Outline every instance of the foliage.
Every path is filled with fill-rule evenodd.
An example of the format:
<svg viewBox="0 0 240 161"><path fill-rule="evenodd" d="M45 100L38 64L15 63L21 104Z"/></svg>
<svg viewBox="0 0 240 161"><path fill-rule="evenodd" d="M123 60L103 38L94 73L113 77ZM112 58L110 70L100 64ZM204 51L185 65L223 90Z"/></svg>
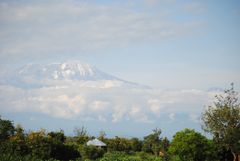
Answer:
<svg viewBox="0 0 240 161"><path fill-rule="evenodd" d="M220 146L219 145L215 143L216 142L212 140L208 140L208 143L210 147L210 150L206 152L208 152L208 160L211 161L223 161L227 160L228 161L233 160L233 157L230 150L228 150L224 147Z"/></svg>
<svg viewBox="0 0 240 161"><path fill-rule="evenodd" d="M136 156L140 158L141 161L161 161L164 160L160 157L152 155L148 153L142 152L138 152L134 154L136 155Z"/></svg>
<svg viewBox="0 0 240 161"><path fill-rule="evenodd" d="M31 154L32 156L37 157L41 159L46 159L50 158L51 154L51 146L50 141L47 137L45 131L46 130L39 130L41 131L33 132L33 131L28 134L26 140L28 146Z"/></svg>
<svg viewBox="0 0 240 161"><path fill-rule="evenodd" d="M94 160L103 156L104 152L104 151L105 150L100 147L90 146L84 145L80 145L79 148L79 152L80 152L83 159L87 159Z"/></svg>
<svg viewBox="0 0 240 161"><path fill-rule="evenodd" d="M49 139L53 141L53 142L60 143L64 143L64 142L66 139L65 135L64 137L64 132L62 130L59 132L51 132L47 134Z"/></svg>
<svg viewBox="0 0 240 161"><path fill-rule="evenodd" d="M65 145L66 138L63 131L57 132L51 132L46 134L45 130L35 131L30 131L29 133L25 133L23 128L19 125L14 127L12 122L8 120L4 120L0 119L0 125L2 132L1 131L0 154L0 160L8 160L13 161L18 160L22 160L26 161L31 160L55 160L53 159L65 160L74 159L80 157L80 155L78 151L74 149L74 147L70 145Z"/></svg>
<svg viewBox="0 0 240 161"><path fill-rule="evenodd" d="M83 125L81 128L77 128L77 126L74 130L74 133L78 144L82 144L82 145L87 143L87 140L88 142L91 138L88 134L87 130Z"/></svg>
<svg viewBox="0 0 240 161"><path fill-rule="evenodd" d="M22 156L9 153L6 154L6 153L2 154L0 156L0 161L59 161L57 160L52 158L43 160L36 157L34 157L30 155Z"/></svg>
<svg viewBox="0 0 240 161"><path fill-rule="evenodd" d="M175 155L177 155L181 161L205 161L207 158L208 157L207 152L209 150L208 141L206 138L199 133L198 133L193 130L187 129L182 130L184 131L177 132L174 136L170 148L169 146L169 150L170 154Z"/></svg>
<svg viewBox="0 0 240 161"><path fill-rule="evenodd" d="M80 136L88 136L88 134L87 129L83 126L79 128L77 127L75 127L73 132L74 132L75 135L79 137Z"/></svg>
<svg viewBox="0 0 240 161"><path fill-rule="evenodd" d="M109 152L105 154L103 158L100 159L100 161L114 161L112 160L117 161L121 161L127 156L126 153L122 152Z"/></svg>
<svg viewBox="0 0 240 161"><path fill-rule="evenodd" d="M4 141L8 139L8 138L14 134L14 127L12 122L8 120L5 120L1 119L1 116L0 119L0 141Z"/></svg>
<svg viewBox="0 0 240 161"><path fill-rule="evenodd" d="M104 131L100 131L99 134L98 139L104 142L106 141L106 133Z"/></svg>
<svg viewBox="0 0 240 161"><path fill-rule="evenodd" d="M10 151L14 154L24 156L22 155L27 155L29 153L29 149L26 143L26 136L24 132L24 130L20 125L17 125L16 129L15 127L15 134L9 138L9 143L8 141L9 147L8 152Z"/></svg>
<svg viewBox="0 0 240 161"><path fill-rule="evenodd" d="M142 141L137 138L132 138L130 139L118 137L117 136L114 138L109 139L105 138L104 141L107 145L107 150L110 151L120 151L128 153L134 152L141 151L142 147Z"/></svg>
<svg viewBox="0 0 240 161"><path fill-rule="evenodd" d="M137 138L133 138L131 139L130 140L131 149L133 152L137 152L141 151L142 147L142 143L143 145L142 141Z"/></svg>
<svg viewBox="0 0 240 161"><path fill-rule="evenodd" d="M129 140L125 138L121 138L116 136L115 138L109 139L108 139L106 143L107 143L108 147L107 145L108 151L120 151L129 152L131 149L131 145L130 140Z"/></svg>
<svg viewBox="0 0 240 161"><path fill-rule="evenodd" d="M61 160L65 160L74 159L80 156L77 150L75 150L73 146L64 144L66 138L63 131L62 130L59 132L51 132L47 134L49 140L51 144L51 158L53 158Z"/></svg>
<svg viewBox="0 0 240 161"><path fill-rule="evenodd" d="M100 159L100 161L161 161L163 160L159 157L154 156L143 152L141 152L130 155L124 152L113 152L109 153L109 152L105 154L103 158Z"/></svg>
<svg viewBox="0 0 240 161"><path fill-rule="evenodd" d="M12 161L19 160L36 160L38 161L45 160L98 160L102 159L113 160L110 158L116 158L116 160L136 161L141 160L154 160L158 161L162 159L143 152L141 153L143 141L137 138L130 138L132 139L118 137L107 139L105 133L102 132L99 137L107 143L107 149L91 146L87 146L86 142L92 138L94 138L88 135L86 129L82 127L81 129L75 129L77 136L71 137L66 137L63 131L55 132L47 132L43 129L38 131L30 131L26 134L21 126L14 127L11 121L5 120L1 120L1 126L9 128L1 128L4 130L11 131L6 133L5 141L0 143L1 155L0 160L8 160ZM160 131L155 130L154 133L147 136L145 141L148 140L151 142L151 138L157 134L158 137L160 135ZM109 153L103 157L108 149ZM155 146L152 146L154 151Z"/></svg>
<svg viewBox="0 0 240 161"><path fill-rule="evenodd" d="M17 128L15 129L12 122L8 120L4 120L0 118L0 154L9 153L13 154L12 155L16 154L17 155L23 155L27 153L27 148L25 144L24 139L23 129L19 126L15 127ZM16 134L13 133L16 132Z"/></svg>
<svg viewBox="0 0 240 161"><path fill-rule="evenodd" d="M159 155L159 154L161 147L161 141L160 137L161 131L160 129L154 129L152 134L148 134L150 135L144 137L142 150L145 152L151 153L157 155L155 156Z"/></svg>
<svg viewBox="0 0 240 161"><path fill-rule="evenodd" d="M209 108L203 113L202 118L204 124L203 125L203 129L208 132L214 135L214 141L220 145L218 146L223 146L227 148L225 149L230 149L233 155L235 160L236 160L238 156L240 160L240 105L238 101L238 94L234 89L233 84L231 84L231 88L227 90L225 90L223 95L217 95L216 98L216 102L213 103L213 106L209 106Z"/></svg>

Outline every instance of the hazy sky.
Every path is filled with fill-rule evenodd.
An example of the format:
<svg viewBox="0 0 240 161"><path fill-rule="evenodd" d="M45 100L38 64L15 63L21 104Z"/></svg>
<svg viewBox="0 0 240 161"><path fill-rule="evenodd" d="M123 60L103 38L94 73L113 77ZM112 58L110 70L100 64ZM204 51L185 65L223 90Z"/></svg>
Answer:
<svg viewBox="0 0 240 161"><path fill-rule="evenodd" d="M145 106L140 108L131 107L135 119L144 118L140 113L149 107L151 112L160 113L162 104L168 104L165 109L166 118L161 117L160 121L167 118L170 122L158 124L166 128L172 125L172 131L184 127L185 123L171 124L178 112L180 120L186 113L191 121L196 120L201 112L201 107L207 103L213 94L205 92L210 88L215 87L228 88L231 82L235 83L236 90L240 88L240 0L234 0L157 0L54 0L50 1L46 0L37 1L29 0L0 0L0 76L8 70L18 68L29 63L39 63L44 64L77 59L95 66L106 72L126 80L143 84L160 89L170 89L174 92L154 91L147 101L141 103ZM25 91L11 87L0 86L0 100L3 107L8 105L18 92L27 97L41 93L50 93L45 89L38 89L41 91L27 91L27 96ZM27 113L21 117L11 111L17 108L10 109L5 115L28 125L30 120L35 121L44 116L32 116ZM147 98L141 91L135 95L126 91L125 95L130 97L124 101L129 102L143 98ZM63 96L59 90L59 100L64 98L67 102L82 99L82 97L75 97ZM120 133L119 129L135 127L133 125L126 127L119 124L118 126L110 125L112 129L116 128L116 133ZM156 122L150 125L146 124L148 130L157 126ZM44 126L49 118L37 123ZM91 99L89 106L96 101ZM123 91L115 93L121 95ZM114 112L119 113L117 107ZM198 107L192 110L191 106ZM91 120L88 125L91 129ZM116 103L110 102L108 106ZM27 127L33 127L33 123ZM184 98L188 98L188 103ZM7 112L2 107L1 110ZM173 109L168 111L169 107ZM106 129L110 127L106 125Z"/></svg>
<svg viewBox="0 0 240 161"><path fill-rule="evenodd" d="M89 63L96 66L104 71L108 72L127 80L140 83L163 88L199 88L206 89L213 86L218 86L223 87L232 82L238 83L240 79L239 68L240 70L240 30L240 2L237 0L204 0L200 1L154 0L123 0L119 1L113 0L77 0L33 1L21 0L16 1L0 0L0 61L2 70L7 67L16 66L18 67L27 63L36 63L57 62L72 59L78 59Z"/></svg>

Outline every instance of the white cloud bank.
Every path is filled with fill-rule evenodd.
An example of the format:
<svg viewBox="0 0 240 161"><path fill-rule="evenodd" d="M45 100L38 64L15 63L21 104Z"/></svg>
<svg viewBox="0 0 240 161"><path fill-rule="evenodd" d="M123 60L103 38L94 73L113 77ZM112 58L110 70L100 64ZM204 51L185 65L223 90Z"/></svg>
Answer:
<svg viewBox="0 0 240 161"><path fill-rule="evenodd" d="M114 122L129 121L152 123L166 114L170 121L174 121L176 117L176 113L185 113L189 115L189 119L196 122L200 113L202 112L204 105L208 105L213 99L213 96L217 93L197 90L167 91L148 89L137 89L115 88L107 88L103 89L99 88L83 87L74 85L63 88L58 88L48 87L33 89L23 89L11 86L1 85L0 88L0 110L3 112L34 112L46 114L50 116L68 119L76 118L96 120L105 122L108 121Z"/></svg>

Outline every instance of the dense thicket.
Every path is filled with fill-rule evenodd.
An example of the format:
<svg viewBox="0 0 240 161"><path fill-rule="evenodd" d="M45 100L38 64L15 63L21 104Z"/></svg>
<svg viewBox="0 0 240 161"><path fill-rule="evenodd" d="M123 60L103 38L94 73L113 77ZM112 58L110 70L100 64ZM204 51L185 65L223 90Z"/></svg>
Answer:
<svg viewBox="0 0 240 161"><path fill-rule="evenodd" d="M65 136L63 131L52 132L47 132L44 130L25 132L21 126L14 127L12 121L1 119L0 117L0 133L1 137L0 148L0 161L18 161L22 160L26 161L31 160L38 161L47 160L51 161L62 160L74 160L79 161L88 160L111 161L186 161L184 160L193 161L218 161L226 159L229 155L230 152L223 148L217 147L212 140L207 139L206 137L195 131L190 129L185 129L176 133L171 143L166 137L164 138L160 137L161 133L161 129L154 129L151 134L145 136L142 140L137 138L124 138L122 137L106 138L105 135L101 135L97 138L107 144L107 148L102 148L91 146L87 146L86 142L94 137L89 135L84 128L78 129L79 132L74 136Z"/></svg>

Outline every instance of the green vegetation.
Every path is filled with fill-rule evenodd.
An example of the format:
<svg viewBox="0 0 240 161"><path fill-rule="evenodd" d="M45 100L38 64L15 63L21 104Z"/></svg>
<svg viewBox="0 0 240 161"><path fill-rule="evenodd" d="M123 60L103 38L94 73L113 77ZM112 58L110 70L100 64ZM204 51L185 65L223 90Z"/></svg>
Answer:
<svg viewBox="0 0 240 161"><path fill-rule="evenodd" d="M233 155L234 159L234 161L240 160L240 105L238 101L238 96L237 98L238 92L234 91L233 84L231 84L231 89L227 90L225 90L224 95L216 96L217 101L204 112L202 116L202 119L204 123L203 128L204 130L213 134L215 142L218 143L218 146L222 146L228 150L230 150Z"/></svg>
<svg viewBox="0 0 240 161"><path fill-rule="evenodd" d="M240 143L240 107L237 98L237 93L231 88L230 90L226 90L224 95L220 96L217 96L217 101L204 112L202 116L203 124L203 128L207 131L213 134L213 139L209 139L192 129L184 129L176 133L171 142L166 138L161 138L161 129L154 129L149 135L145 136L142 140L138 138L123 138L121 137L107 138L105 132L100 132L98 139L106 143L107 147L86 146L86 143L95 137L89 135L85 127L74 129L75 136L65 136L64 131L55 131L47 132L42 129L38 131L32 131L26 132L20 125L14 126L11 121L0 118L0 161L74 161L153 161L223 161L228 160L240 161L239 155Z"/></svg>
<svg viewBox="0 0 240 161"><path fill-rule="evenodd" d="M207 161L205 160L213 161L213 154L211 150L210 146L206 137L205 137L199 133L189 129L184 129L183 131L177 132L173 138L171 145L169 149L169 153L178 157L180 161L187 161L185 160L192 161Z"/></svg>

